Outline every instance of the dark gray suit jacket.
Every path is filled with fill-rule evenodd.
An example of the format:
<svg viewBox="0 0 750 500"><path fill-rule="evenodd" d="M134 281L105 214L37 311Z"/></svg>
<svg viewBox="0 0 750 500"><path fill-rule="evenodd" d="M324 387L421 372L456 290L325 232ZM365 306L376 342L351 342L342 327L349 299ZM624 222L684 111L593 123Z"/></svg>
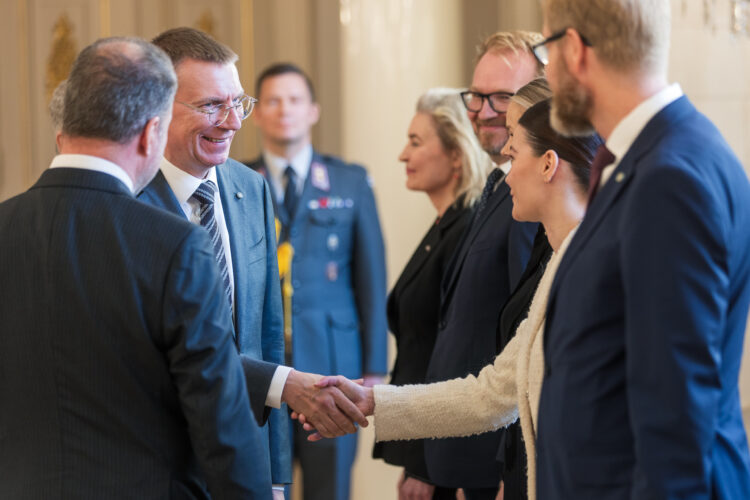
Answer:
<svg viewBox="0 0 750 500"><path fill-rule="evenodd" d="M250 471L263 464L262 450L250 445L260 432L252 417L242 370L231 336L229 316L206 233L185 221L136 201L121 182L106 174L85 170L60 168L46 171L30 190L0 205L0 281L4 286L0 303L0 405L0 498L208 498L270 498L270 486L250 482Z"/></svg>

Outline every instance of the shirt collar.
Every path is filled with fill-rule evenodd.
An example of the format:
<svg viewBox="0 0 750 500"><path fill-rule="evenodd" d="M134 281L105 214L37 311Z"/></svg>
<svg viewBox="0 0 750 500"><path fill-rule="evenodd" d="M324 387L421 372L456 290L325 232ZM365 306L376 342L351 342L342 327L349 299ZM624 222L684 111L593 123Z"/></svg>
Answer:
<svg viewBox="0 0 750 500"><path fill-rule="evenodd" d="M640 133L654 116L665 107L682 96L683 93L679 84L675 83L663 89L638 105L616 125L606 142L607 147L615 157L618 163L635 141Z"/></svg>
<svg viewBox="0 0 750 500"><path fill-rule="evenodd" d="M75 168L95 171L105 173L116 178L126 185L130 192L134 193L134 186L131 178L120 166L108 160L98 157L80 154L61 154L54 157L49 168Z"/></svg>
<svg viewBox="0 0 750 500"><path fill-rule="evenodd" d="M170 162L166 158L162 158L160 168L166 180L180 204L186 203L192 196L201 183L207 180L211 180L218 186L216 167L210 168L205 179L198 178L182 170Z"/></svg>
<svg viewBox="0 0 750 500"><path fill-rule="evenodd" d="M497 166L497 168L500 168L506 176L508 174L511 168L511 163L512 162L508 161Z"/></svg>
<svg viewBox="0 0 750 500"><path fill-rule="evenodd" d="M312 161L313 153L312 145L309 144L304 147L293 157L289 160L283 157L275 155L267 151L263 152L264 161L270 176L277 185L282 185L283 174L287 166L291 165L300 180L306 179Z"/></svg>

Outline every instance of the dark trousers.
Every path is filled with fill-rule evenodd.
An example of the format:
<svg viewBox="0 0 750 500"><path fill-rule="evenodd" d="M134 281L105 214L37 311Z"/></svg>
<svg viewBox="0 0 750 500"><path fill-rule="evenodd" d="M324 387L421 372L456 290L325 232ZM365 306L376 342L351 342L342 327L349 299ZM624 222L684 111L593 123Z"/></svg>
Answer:
<svg viewBox="0 0 750 500"><path fill-rule="evenodd" d="M306 438L308 434L297 421L293 421L294 443L294 453L295 459L299 460L302 470L302 484L304 500L348 500L350 496L350 480L351 468L355 459L358 434L351 434L332 439L326 439L313 443L308 442Z"/></svg>
<svg viewBox="0 0 750 500"><path fill-rule="evenodd" d="M464 493L466 500L495 500L500 487L495 487L493 488L465 488Z"/></svg>

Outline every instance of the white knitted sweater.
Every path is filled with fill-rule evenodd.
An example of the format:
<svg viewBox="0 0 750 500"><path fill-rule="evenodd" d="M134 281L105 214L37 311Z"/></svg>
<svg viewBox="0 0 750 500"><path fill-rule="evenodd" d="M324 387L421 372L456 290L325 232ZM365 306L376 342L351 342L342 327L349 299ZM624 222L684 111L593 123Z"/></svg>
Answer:
<svg viewBox="0 0 750 500"><path fill-rule="evenodd" d="M563 255L576 230L572 229L556 253L552 255L532 300L528 316L519 326L515 335L491 365L486 366L478 375L425 385L412 385L402 386L378 385L374 387L375 407L374 422L377 441L468 436L499 429L513 423L519 416L528 458L528 491L530 500L536 499L536 466L535 443L538 404L541 391L544 367L542 340L547 303L553 279Z"/></svg>

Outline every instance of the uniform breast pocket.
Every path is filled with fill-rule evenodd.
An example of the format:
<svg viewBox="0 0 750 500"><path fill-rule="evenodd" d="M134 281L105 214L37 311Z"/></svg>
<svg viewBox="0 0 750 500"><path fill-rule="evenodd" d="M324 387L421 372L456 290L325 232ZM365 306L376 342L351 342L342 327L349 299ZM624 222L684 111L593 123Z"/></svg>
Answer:
<svg viewBox="0 0 750 500"><path fill-rule="evenodd" d="M341 374L349 378L359 378L362 374L362 349L356 312L350 309L341 309L329 312L327 317L329 341L332 352L332 366L334 373Z"/></svg>
<svg viewBox="0 0 750 500"><path fill-rule="evenodd" d="M350 254L352 249L352 239L353 223L352 216L343 210L310 211L308 222L306 245L309 254L322 257L332 257Z"/></svg>

